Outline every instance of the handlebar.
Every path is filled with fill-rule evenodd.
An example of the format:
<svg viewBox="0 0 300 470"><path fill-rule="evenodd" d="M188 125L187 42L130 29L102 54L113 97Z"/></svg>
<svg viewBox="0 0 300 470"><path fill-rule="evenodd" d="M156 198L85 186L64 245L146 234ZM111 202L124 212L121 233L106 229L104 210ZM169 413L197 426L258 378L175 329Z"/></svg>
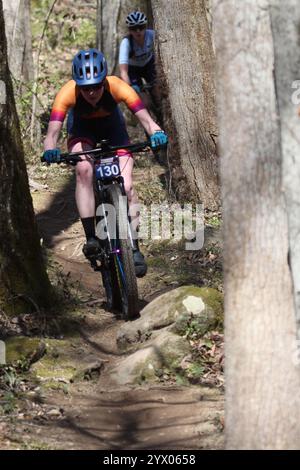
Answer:
<svg viewBox="0 0 300 470"><path fill-rule="evenodd" d="M60 162L70 163L75 165L78 162L83 160L79 157L82 155L90 155L95 161L104 157L110 157L115 156L117 150L126 149L124 150L129 150L133 153L142 151L151 146L150 141L140 142L133 144L116 146L112 146L108 145L106 141L102 141L99 148L77 152L69 153L64 153L60 154ZM41 157L41 162L45 162L44 157Z"/></svg>

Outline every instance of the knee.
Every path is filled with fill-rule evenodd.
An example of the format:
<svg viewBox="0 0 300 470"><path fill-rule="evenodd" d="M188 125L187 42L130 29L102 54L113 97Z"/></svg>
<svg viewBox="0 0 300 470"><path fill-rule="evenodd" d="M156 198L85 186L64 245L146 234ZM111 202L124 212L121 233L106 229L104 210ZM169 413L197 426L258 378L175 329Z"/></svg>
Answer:
<svg viewBox="0 0 300 470"><path fill-rule="evenodd" d="M93 176L93 169L91 163L87 161L83 161L79 163L78 163L76 167L76 172L77 182L81 183L82 184L91 184Z"/></svg>

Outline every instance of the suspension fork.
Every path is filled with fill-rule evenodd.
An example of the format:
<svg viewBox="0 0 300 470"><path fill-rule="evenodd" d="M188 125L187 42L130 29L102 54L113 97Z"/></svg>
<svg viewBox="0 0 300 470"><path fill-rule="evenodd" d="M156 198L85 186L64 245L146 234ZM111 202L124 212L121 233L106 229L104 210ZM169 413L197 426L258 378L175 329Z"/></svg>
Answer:
<svg viewBox="0 0 300 470"><path fill-rule="evenodd" d="M134 239L133 238L131 224L131 217L129 213L129 209L128 198L127 199L127 212L128 230L128 235L132 250L133 250L136 248L136 244ZM119 179L119 183L121 188L122 194L123 196L127 197L124 184L124 180L122 176Z"/></svg>

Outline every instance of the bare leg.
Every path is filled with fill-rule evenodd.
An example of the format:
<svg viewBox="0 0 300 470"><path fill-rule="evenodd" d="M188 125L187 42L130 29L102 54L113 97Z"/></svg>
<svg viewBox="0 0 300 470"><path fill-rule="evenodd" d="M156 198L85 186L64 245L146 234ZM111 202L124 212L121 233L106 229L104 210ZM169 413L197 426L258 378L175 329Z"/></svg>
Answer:
<svg viewBox="0 0 300 470"><path fill-rule="evenodd" d="M80 157L84 160L76 164L76 184L75 197L78 210L84 230L87 241L83 248L83 252L88 259L98 253L99 243L96 238L95 229L95 200L93 186L93 174L94 170L92 161L90 161L88 156L84 155ZM71 147L71 152L78 152L92 149L92 146L86 143L79 142Z"/></svg>
<svg viewBox="0 0 300 470"><path fill-rule="evenodd" d="M91 161L89 161L87 156L80 157L85 161L79 162L76 166L76 186L75 197L78 210L79 214L81 218L94 217L95 215L95 203L93 185L93 165ZM71 152L78 152L92 149L92 147L86 143L77 142L71 149Z"/></svg>

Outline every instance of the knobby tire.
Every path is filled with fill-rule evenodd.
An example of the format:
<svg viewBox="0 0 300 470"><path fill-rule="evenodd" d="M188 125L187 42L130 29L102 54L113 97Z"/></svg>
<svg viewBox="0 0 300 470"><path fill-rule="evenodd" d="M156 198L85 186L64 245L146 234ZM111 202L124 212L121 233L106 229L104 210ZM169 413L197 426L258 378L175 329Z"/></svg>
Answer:
<svg viewBox="0 0 300 470"><path fill-rule="evenodd" d="M138 290L132 248L129 235L129 228L127 212L127 205L122 196L121 188L117 184L113 184L108 189L108 202L114 206L116 218L116 238L111 241L115 248L120 250L120 254L114 254L112 258L113 266L111 266L111 277L114 293L114 301L115 305L121 302L124 316L128 319L132 319L137 317L139 313L138 300ZM126 234L126 238L119 238L119 234Z"/></svg>

